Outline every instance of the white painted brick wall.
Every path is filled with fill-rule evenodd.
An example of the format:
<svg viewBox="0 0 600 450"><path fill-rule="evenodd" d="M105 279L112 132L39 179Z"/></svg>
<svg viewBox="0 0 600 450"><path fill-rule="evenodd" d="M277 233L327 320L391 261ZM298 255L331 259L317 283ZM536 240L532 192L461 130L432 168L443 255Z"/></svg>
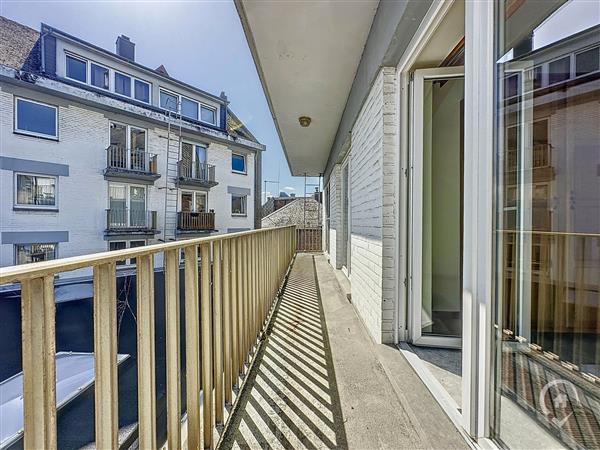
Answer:
<svg viewBox="0 0 600 450"><path fill-rule="evenodd" d="M19 158L69 165L69 177L59 177L58 190L59 212L23 211L13 211L14 175L12 171L0 170L0 231L69 231L69 242L59 244L59 257L75 256L108 250L104 234L108 204L108 182L103 175L106 164L106 149L109 144L109 115L99 110L77 105L26 89L17 89L18 95L59 106L59 142L21 135L13 133L14 88L0 85L0 156ZM216 210L215 224L219 232L226 232L228 228L253 228L254 210L254 154L247 152L247 176L231 173L231 149L221 144L212 143L207 150L208 163L216 166L216 180L219 184L208 192L208 208ZM157 211L158 229L163 230L165 193L166 173L166 131L147 122L120 117L120 121L134 125L145 123L148 134L148 151L158 155L158 169L161 176L154 185L147 188L147 209ZM252 192L247 201L248 217L231 217L231 197L227 192L227 186L247 188ZM0 266L14 265L14 249L12 244L2 244L0 248ZM69 275L83 275L81 271Z"/></svg>
<svg viewBox="0 0 600 450"><path fill-rule="evenodd" d="M391 342L393 338L393 324L395 305L395 278L396 268L395 259L397 206L395 197L397 138L397 127L395 85L395 72L393 68L383 68L375 81L352 130L350 150L351 261L352 302L375 342Z"/></svg>

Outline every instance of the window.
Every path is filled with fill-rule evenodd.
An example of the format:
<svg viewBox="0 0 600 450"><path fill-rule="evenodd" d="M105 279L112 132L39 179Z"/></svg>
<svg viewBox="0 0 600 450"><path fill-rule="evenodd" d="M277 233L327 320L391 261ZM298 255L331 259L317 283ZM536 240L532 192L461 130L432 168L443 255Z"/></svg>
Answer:
<svg viewBox="0 0 600 450"><path fill-rule="evenodd" d="M37 136L58 138L57 119L57 115L58 111L57 107L41 103L18 98L15 104L16 111L15 114L15 130L21 132Z"/></svg>
<svg viewBox="0 0 600 450"><path fill-rule="evenodd" d="M178 96L162 90L160 92L160 107L164 109L170 110L176 112L178 111Z"/></svg>
<svg viewBox="0 0 600 450"><path fill-rule="evenodd" d="M134 95L135 99L146 103L150 103L150 85L147 83L140 80L135 79L134 84Z"/></svg>
<svg viewBox="0 0 600 450"><path fill-rule="evenodd" d="M196 120L198 120L198 102L182 97L181 100L181 112L183 116Z"/></svg>
<svg viewBox="0 0 600 450"><path fill-rule="evenodd" d="M205 192L199 192L185 191L181 193L181 212L206 212L207 196Z"/></svg>
<svg viewBox="0 0 600 450"><path fill-rule="evenodd" d="M66 77L71 79L85 83L87 82L87 61L82 59L77 58L70 55L66 55Z"/></svg>
<svg viewBox="0 0 600 450"><path fill-rule="evenodd" d="M109 89L109 69L106 68L93 63L91 63L91 84L96 87L103 89Z"/></svg>
<svg viewBox="0 0 600 450"><path fill-rule="evenodd" d="M232 154L232 171L235 172L242 173L246 173L246 160L244 155L236 154Z"/></svg>
<svg viewBox="0 0 600 450"><path fill-rule="evenodd" d="M15 245L15 264L17 265L51 260L56 259L57 243L47 243L43 244L35 243L29 244L19 244Z"/></svg>
<svg viewBox="0 0 600 450"><path fill-rule="evenodd" d="M581 76L593 72L600 70L600 47L596 47L586 51L576 54L575 58L576 72L576 76Z"/></svg>
<svg viewBox="0 0 600 450"><path fill-rule="evenodd" d="M35 175L21 174L16 174L16 193L15 206L53 207L57 207L56 198L56 187L57 181L56 177L48 177Z"/></svg>
<svg viewBox="0 0 600 450"><path fill-rule="evenodd" d="M563 58L553 61L548 64L549 72L549 84L558 83L570 79L570 56L568 56Z"/></svg>
<svg viewBox="0 0 600 450"><path fill-rule="evenodd" d="M232 215L247 215L247 207L246 209L247 198L246 196L236 195L232 195L231 200L231 209Z"/></svg>
<svg viewBox="0 0 600 450"><path fill-rule="evenodd" d="M135 248L147 245L145 240L133 240L131 241L113 241L109 242L109 251L113 251L122 250L129 248ZM119 266L131 265L135 265L136 261L136 258L128 258L130 259L120 260L115 263Z"/></svg>
<svg viewBox="0 0 600 450"><path fill-rule="evenodd" d="M201 121L206 122L212 124L216 124L216 109L212 108L202 105L201 108Z"/></svg>
<svg viewBox="0 0 600 450"><path fill-rule="evenodd" d="M116 72L114 76L115 82L115 92L124 96L131 97L131 79L129 76Z"/></svg>

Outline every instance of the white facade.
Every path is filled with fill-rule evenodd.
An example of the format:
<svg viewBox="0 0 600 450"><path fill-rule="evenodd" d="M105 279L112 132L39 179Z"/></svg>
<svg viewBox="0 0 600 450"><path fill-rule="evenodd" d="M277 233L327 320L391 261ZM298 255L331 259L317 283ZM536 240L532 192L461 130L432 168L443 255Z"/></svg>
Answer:
<svg viewBox="0 0 600 450"><path fill-rule="evenodd" d="M255 222L255 190L260 184L256 169L259 154L265 147L244 137L230 135L225 124L227 105L226 98L214 97L156 74L94 48L58 36L56 40L56 77L37 75L33 84L19 80L18 69L0 65L0 237L0 267L17 264L16 245L57 244L55 257L68 257L110 250L110 242L142 243L149 244L167 240L253 229ZM152 167L153 179L128 173L114 175L105 173L108 165L107 149L111 144L111 123L139 129L145 137L144 152L156 156L156 167ZM145 211L156 216L149 230L109 230L107 215L111 185L115 189L121 186L129 192L130 186L139 186L145 193ZM16 117L16 103L18 99L56 108L57 137L37 136L20 131ZM200 120L189 121L174 113L169 118L161 108L159 92L162 87L215 110L215 124L206 126ZM178 162L182 157L181 142L205 147L205 165L214 166L214 177L208 185L201 183L182 183L178 169ZM17 174L55 178L54 205L17 205ZM109 88L105 96L92 86L66 79L65 55L76 55L87 60L87 80L89 85L91 62L110 69ZM206 196L205 213L214 213L214 226L191 227L185 230L179 229L178 212L182 210L182 193ZM134 99L123 98L113 92L116 71L150 83L150 102L146 107ZM232 212L232 195L245 198L245 211ZM245 171L232 170L232 154L244 157Z"/></svg>

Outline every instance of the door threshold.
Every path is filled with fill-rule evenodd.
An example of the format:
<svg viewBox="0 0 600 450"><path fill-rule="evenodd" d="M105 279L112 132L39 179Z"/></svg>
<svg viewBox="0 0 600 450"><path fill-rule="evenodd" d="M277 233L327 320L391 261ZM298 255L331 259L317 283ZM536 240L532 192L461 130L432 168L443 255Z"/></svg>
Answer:
<svg viewBox="0 0 600 450"><path fill-rule="evenodd" d="M425 365L419 356L413 352L409 345L405 342L398 342L397 347L430 392L470 447L475 450L481 450L482 448L466 431L463 427L463 420L461 410L459 406L442 385Z"/></svg>

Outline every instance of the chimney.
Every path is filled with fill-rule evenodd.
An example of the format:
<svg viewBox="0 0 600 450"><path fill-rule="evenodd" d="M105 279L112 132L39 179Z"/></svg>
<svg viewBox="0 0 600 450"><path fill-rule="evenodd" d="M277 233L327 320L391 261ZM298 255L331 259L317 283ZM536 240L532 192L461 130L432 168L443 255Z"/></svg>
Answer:
<svg viewBox="0 0 600 450"><path fill-rule="evenodd" d="M129 37L125 36L126 35L122 35L117 38L116 43L116 52L118 55L131 61L135 61L135 44L130 41Z"/></svg>

